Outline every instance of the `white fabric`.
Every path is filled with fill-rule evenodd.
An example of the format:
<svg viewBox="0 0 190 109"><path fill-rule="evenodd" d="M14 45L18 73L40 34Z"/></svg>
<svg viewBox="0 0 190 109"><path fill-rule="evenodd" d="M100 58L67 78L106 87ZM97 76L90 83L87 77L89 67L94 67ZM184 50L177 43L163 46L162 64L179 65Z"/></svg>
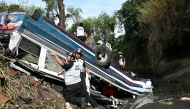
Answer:
<svg viewBox="0 0 190 109"><path fill-rule="evenodd" d="M15 50L14 53L15 51L17 56L18 54L18 48L19 42L20 42L22 38L20 34L17 32L13 32L10 39L9 44L9 48L13 53L13 50Z"/></svg>
<svg viewBox="0 0 190 109"><path fill-rule="evenodd" d="M78 62L80 66L81 72L84 72L85 70L83 66L84 62L85 61L81 59L77 59L77 63Z"/></svg>
<svg viewBox="0 0 190 109"><path fill-rule="evenodd" d="M18 46L18 43L21 39L21 35L19 33L15 32L13 32L11 36L9 44L9 48L11 51Z"/></svg>
<svg viewBox="0 0 190 109"><path fill-rule="evenodd" d="M76 30L77 36L84 36L84 28L82 27L78 27Z"/></svg>
<svg viewBox="0 0 190 109"><path fill-rule="evenodd" d="M80 74L80 64L79 66L78 62L74 62L73 66L69 69L70 70L65 71L64 76L65 84L68 85L74 84L80 82L81 81Z"/></svg>
<svg viewBox="0 0 190 109"><path fill-rule="evenodd" d="M110 49L111 48L111 44L107 43L106 42L106 46Z"/></svg>
<svg viewBox="0 0 190 109"><path fill-rule="evenodd" d="M136 76L136 74L132 72L131 71L131 76L134 76L132 77Z"/></svg>
<svg viewBox="0 0 190 109"><path fill-rule="evenodd" d="M86 85L87 91L89 94L90 96L90 82L88 73L86 73Z"/></svg>
<svg viewBox="0 0 190 109"><path fill-rule="evenodd" d="M123 59L121 57L119 60L119 65L122 66L124 65Z"/></svg>
<svg viewBox="0 0 190 109"><path fill-rule="evenodd" d="M5 21L4 23L5 16L3 16L2 15L0 24L3 25L4 25Z"/></svg>

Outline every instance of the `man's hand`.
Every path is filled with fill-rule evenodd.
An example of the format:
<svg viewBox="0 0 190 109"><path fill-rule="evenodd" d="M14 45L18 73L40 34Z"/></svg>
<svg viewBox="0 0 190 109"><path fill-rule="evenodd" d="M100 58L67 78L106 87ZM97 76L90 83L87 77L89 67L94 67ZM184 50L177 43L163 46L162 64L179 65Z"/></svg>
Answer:
<svg viewBox="0 0 190 109"><path fill-rule="evenodd" d="M58 75L56 76L58 76L65 72L64 68L63 71L62 69L59 73L58 71Z"/></svg>
<svg viewBox="0 0 190 109"><path fill-rule="evenodd" d="M49 51L50 53L50 55L55 56L57 54L51 51Z"/></svg>
<svg viewBox="0 0 190 109"><path fill-rule="evenodd" d="M91 80L91 75L89 71L88 75L88 79Z"/></svg>
<svg viewBox="0 0 190 109"><path fill-rule="evenodd" d="M122 66L123 70L125 66Z"/></svg>

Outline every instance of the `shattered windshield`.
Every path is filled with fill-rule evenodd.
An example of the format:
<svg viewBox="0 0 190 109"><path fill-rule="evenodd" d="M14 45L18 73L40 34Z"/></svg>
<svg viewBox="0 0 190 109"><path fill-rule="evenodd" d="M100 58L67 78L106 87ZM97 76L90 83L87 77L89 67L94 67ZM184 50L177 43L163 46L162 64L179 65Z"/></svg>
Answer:
<svg viewBox="0 0 190 109"><path fill-rule="evenodd" d="M59 72L63 69L62 68L57 62L54 57L49 54L49 52L47 52L46 55L45 65L45 69L47 69L55 72Z"/></svg>

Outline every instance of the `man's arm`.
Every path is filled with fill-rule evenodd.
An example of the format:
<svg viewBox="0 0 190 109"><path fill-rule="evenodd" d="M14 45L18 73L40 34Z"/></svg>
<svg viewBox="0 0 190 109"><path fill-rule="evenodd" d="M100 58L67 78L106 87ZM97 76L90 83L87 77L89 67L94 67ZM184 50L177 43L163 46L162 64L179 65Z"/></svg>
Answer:
<svg viewBox="0 0 190 109"><path fill-rule="evenodd" d="M53 52L50 51L50 55L54 56L56 60L60 66L64 66L65 63L60 59L58 55Z"/></svg>
<svg viewBox="0 0 190 109"><path fill-rule="evenodd" d="M126 60L124 58L123 69L124 69L126 64Z"/></svg>
<svg viewBox="0 0 190 109"><path fill-rule="evenodd" d="M112 48L110 43L110 51L112 51Z"/></svg>
<svg viewBox="0 0 190 109"><path fill-rule="evenodd" d="M82 61L84 61L83 66L85 70L88 74L89 77L90 75L89 69L86 67L86 64L84 60Z"/></svg>
<svg viewBox="0 0 190 109"><path fill-rule="evenodd" d="M74 36L77 36L76 32L74 32Z"/></svg>
<svg viewBox="0 0 190 109"><path fill-rule="evenodd" d="M86 41L88 36L88 35L85 31L84 34L86 37Z"/></svg>
<svg viewBox="0 0 190 109"><path fill-rule="evenodd" d="M110 48L110 51L112 51L112 48Z"/></svg>
<svg viewBox="0 0 190 109"><path fill-rule="evenodd" d="M86 67L85 66L85 70L88 74L89 76L90 74L89 69Z"/></svg>

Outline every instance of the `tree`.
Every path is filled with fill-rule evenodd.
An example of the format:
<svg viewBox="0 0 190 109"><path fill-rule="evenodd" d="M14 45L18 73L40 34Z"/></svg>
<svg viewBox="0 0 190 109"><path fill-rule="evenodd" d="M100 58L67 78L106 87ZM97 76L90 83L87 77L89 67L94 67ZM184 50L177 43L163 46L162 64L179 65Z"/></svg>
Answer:
<svg viewBox="0 0 190 109"><path fill-rule="evenodd" d="M85 19L84 18L81 22L83 22L85 29L85 30L89 35L90 37L90 34L96 34L94 35L98 36L100 31L99 30L101 29L103 33L112 45L114 43L113 41L114 35L113 35L115 28L116 21L115 16L109 16L107 13L103 12L96 18L97 17L89 17ZM79 22L76 23L71 26L72 27L68 29L68 32L72 34L75 30L77 25L79 25L80 22ZM97 41L99 38L100 37L96 37Z"/></svg>
<svg viewBox="0 0 190 109"><path fill-rule="evenodd" d="M65 29L65 7L63 3L63 0L41 0L44 1L46 4L46 17L51 20L54 21L56 17L59 19L59 23L58 24L61 28Z"/></svg>
<svg viewBox="0 0 190 109"><path fill-rule="evenodd" d="M146 37L148 36L148 47L149 55L150 55L152 59L154 64L158 63L160 59L162 59L164 55L168 54L169 52L174 53L173 51L170 51L170 49L174 49L177 50L173 47L176 47L182 44L183 37L183 33L182 33L185 28L189 27L189 23L190 23L187 12L189 1L187 0L179 0L181 1L175 0L151 0L147 2L143 4L143 5L139 10L141 14L138 16L139 21L147 25L148 25L147 31L148 29L149 33Z"/></svg>
<svg viewBox="0 0 190 109"><path fill-rule="evenodd" d="M81 22L82 18L81 13L82 13L82 9L80 8L75 8L71 6L72 7L68 7L67 10L67 16L68 20L73 20L71 21L75 24Z"/></svg>
<svg viewBox="0 0 190 109"><path fill-rule="evenodd" d="M148 0L131 0L123 3L121 9L116 12L117 19L119 20L120 24L124 26L125 33L126 34L121 36L116 39L117 51L117 52L121 51L124 53L127 60L127 68L132 70L137 68L137 65L142 66L139 64L144 64L140 62L145 62L141 60L144 59L143 54L145 54L146 50L146 39L142 37L144 33L145 30L144 25L139 22L137 18L139 14L139 10L138 9L142 4L143 3L147 1ZM134 65L135 67L135 68L133 67Z"/></svg>
<svg viewBox="0 0 190 109"><path fill-rule="evenodd" d="M65 29L65 18L66 20L65 13L65 7L63 3L63 0L58 0L58 5L59 13L60 17L59 22L60 25L59 26L64 29Z"/></svg>
<svg viewBox="0 0 190 109"><path fill-rule="evenodd" d="M24 12L29 15L31 15L36 8L42 15L44 13L44 9L43 8L32 5L28 6L28 5L21 4L26 2L21 2L20 0L20 4L12 4L8 5L5 1L1 1L3 2L0 2L0 10L1 12L6 11L13 12L17 11L15 12Z"/></svg>
<svg viewBox="0 0 190 109"><path fill-rule="evenodd" d="M1 1L0 4L0 12L7 11L12 12L16 11L20 12L24 12L24 10L22 6L17 4L12 4L8 5L5 1Z"/></svg>
<svg viewBox="0 0 190 109"><path fill-rule="evenodd" d="M45 12L43 8L42 7L38 7L33 5L28 5L30 6L24 6L24 10L28 15L32 15L33 12L35 12L33 11L37 9L39 13L44 14L45 14Z"/></svg>

